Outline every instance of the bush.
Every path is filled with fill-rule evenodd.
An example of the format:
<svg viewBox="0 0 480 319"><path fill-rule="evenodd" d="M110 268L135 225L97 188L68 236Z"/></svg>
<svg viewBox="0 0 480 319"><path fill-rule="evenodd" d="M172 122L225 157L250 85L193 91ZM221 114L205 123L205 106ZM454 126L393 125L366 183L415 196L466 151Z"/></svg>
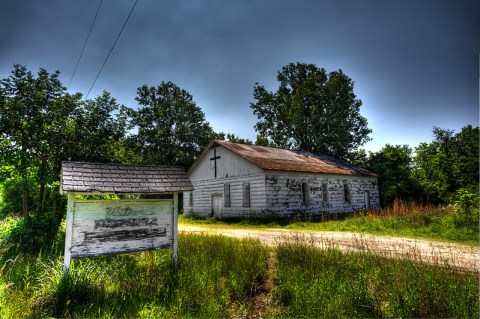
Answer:
<svg viewBox="0 0 480 319"><path fill-rule="evenodd" d="M455 199L454 220L454 225L458 228L464 227L471 228L477 228L479 224L479 197L478 188L475 190L471 188L460 188L456 193Z"/></svg>

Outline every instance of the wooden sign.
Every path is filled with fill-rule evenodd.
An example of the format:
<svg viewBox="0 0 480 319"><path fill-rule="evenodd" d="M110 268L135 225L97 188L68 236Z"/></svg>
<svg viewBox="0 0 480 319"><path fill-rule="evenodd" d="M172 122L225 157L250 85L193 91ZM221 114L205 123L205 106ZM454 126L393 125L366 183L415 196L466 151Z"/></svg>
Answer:
<svg viewBox="0 0 480 319"><path fill-rule="evenodd" d="M68 270L71 258L95 256L107 254L124 253L165 248L174 248L174 259L176 259L177 228L176 211L176 195L173 199L153 200L91 200L75 201L74 196L70 193L68 206L64 269Z"/></svg>

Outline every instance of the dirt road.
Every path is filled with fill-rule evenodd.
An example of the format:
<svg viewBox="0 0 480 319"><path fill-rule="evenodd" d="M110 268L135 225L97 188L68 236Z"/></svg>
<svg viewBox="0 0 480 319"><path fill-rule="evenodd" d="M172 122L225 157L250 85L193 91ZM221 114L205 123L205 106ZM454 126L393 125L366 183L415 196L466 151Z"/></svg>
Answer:
<svg viewBox="0 0 480 319"><path fill-rule="evenodd" d="M444 242L405 238L380 236L342 232L290 231L292 230L276 229L257 230L251 229L221 229L198 225L179 225L179 230L183 232L215 234L238 238L249 238L256 239L265 244L273 246L281 243L302 240L321 248L337 248L343 251L363 251L393 258L407 258L427 262L435 265L480 271L480 247L475 247Z"/></svg>

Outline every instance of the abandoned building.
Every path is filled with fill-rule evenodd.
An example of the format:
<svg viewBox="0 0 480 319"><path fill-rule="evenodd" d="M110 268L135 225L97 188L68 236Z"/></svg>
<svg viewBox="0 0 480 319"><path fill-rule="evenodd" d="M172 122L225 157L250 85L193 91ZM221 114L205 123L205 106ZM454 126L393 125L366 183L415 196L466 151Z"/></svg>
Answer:
<svg viewBox="0 0 480 319"><path fill-rule="evenodd" d="M184 192L184 214L194 214L204 217L212 216L220 218L242 217L252 215L276 216L280 217L301 214L325 214L349 212L379 206L379 196L377 175L364 169L352 166L348 162L324 155L267 147L214 140L209 144L190 169L188 175L194 187L194 191Z"/></svg>

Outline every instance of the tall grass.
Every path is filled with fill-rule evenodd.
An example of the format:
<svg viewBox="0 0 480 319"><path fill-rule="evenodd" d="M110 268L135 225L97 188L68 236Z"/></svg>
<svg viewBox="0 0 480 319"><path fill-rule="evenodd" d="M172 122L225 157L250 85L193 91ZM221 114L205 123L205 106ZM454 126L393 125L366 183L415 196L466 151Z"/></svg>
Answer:
<svg viewBox="0 0 480 319"><path fill-rule="evenodd" d="M43 252L36 254L18 252L15 258L7 260L0 269L0 318L49 317L127 317L131 318L188 317L230 317L234 304L236 313L247 313L257 286L263 281L269 251L257 241L249 240L240 241L224 237L200 235L180 235L177 268L172 265L171 250L106 256L73 260L68 275L62 273L63 257L60 250Z"/></svg>
<svg viewBox="0 0 480 319"><path fill-rule="evenodd" d="M367 253L344 253L334 249L318 250L312 245L299 240L297 243L283 244L277 248L278 262L276 278L275 298L282 309L282 317L362 317L366 318L383 317L390 318L394 317L461 318L474 318L479 316L479 307L478 274L471 272L459 272L452 269L429 266L414 260L400 260L371 255Z"/></svg>
<svg viewBox="0 0 480 319"><path fill-rule="evenodd" d="M133 318L204 318L247 317L258 313L273 317L478 317L478 288L479 274L474 272L461 272L447 267L429 266L416 260L397 260L365 253L343 253L335 249L318 250L312 243L298 238L275 248L268 248L253 240L241 240L219 236L181 234L179 238L179 258L177 267L172 267L171 250L105 256L73 260L68 275L62 274L64 226L59 229L53 240L39 240L42 246L35 250L20 251L25 244L10 242L9 234L21 235L21 220L5 219L0 226L0 251L3 262L0 266L0 318L80 317ZM258 298L260 294L269 295Z"/></svg>

